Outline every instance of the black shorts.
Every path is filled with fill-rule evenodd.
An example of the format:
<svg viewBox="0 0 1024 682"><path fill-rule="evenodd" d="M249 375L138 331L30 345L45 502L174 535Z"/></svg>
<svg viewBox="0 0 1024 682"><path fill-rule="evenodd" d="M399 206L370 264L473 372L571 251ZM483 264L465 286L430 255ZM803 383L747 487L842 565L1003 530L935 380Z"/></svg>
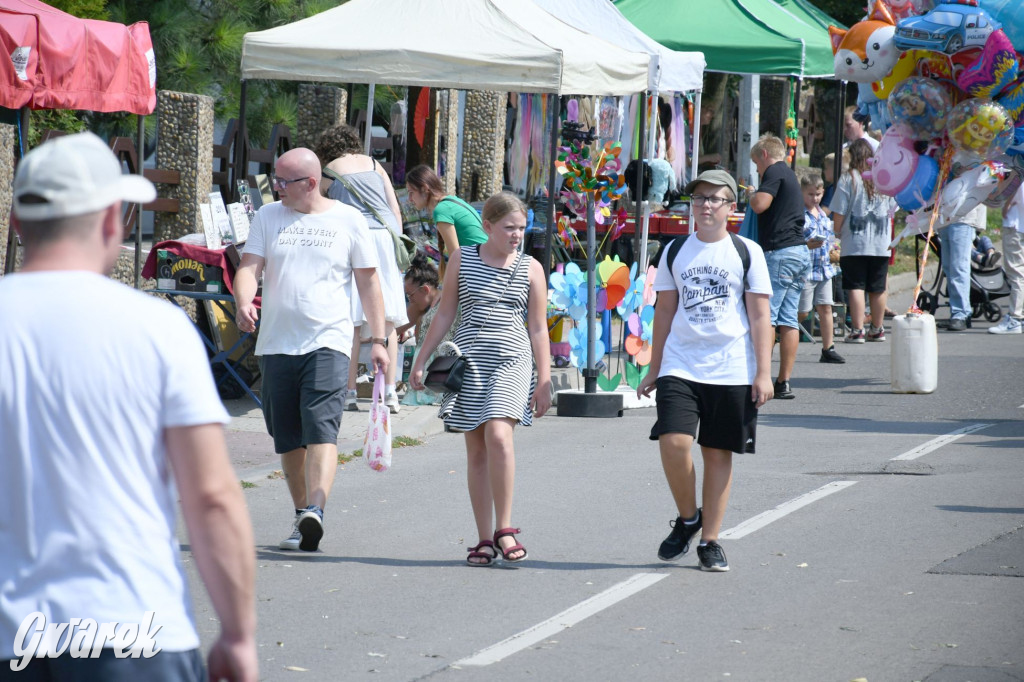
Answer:
<svg viewBox="0 0 1024 682"><path fill-rule="evenodd" d="M339 432L348 378L349 357L335 350L322 348L303 355L267 355L260 358L263 410L268 433L273 437L276 453L281 454L312 444L335 443Z"/></svg>
<svg viewBox="0 0 1024 682"><path fill-rule="evenodd" d="M52 680L75 682L91 682L97 680L116 682L134 682L140 680L159 682L204 682L208 679L202 654L199 649L180 652L161 652L150 658L115 658L113 647L102 648L97 658L73 658L69 653L53 658L32 658L25 669L15 672L10 669L10 660L0 660L0 681L23 682L48 682Z"/></svg>
<svg viewBox="0 0 1024 682"><path fill-rule="evenodd" d="M658 440L662 434L679 433L696 436L699 428L699 436L695 438L700 446L740 453L755 453L757 410L752 399L752 387L748 385L719 385L705 384L670 376L662 376L657 379L657 420L651 431L650 440Z"/></svg>
<svg viewBox="0 0 1024 682"><path fill-rule="evenodd" d="M843 290L861 290L872 293L885 292L889 260L889 256L846 256L840 258L840 266L842 273Z"/></svg>

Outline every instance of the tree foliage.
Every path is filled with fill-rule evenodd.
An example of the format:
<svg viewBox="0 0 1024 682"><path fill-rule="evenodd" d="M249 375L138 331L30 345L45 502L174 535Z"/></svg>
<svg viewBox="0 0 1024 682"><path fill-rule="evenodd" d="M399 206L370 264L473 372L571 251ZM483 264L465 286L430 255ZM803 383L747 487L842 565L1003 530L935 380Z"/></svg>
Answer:
<svg viewBox="0 0 1024 682"><path fill-rule="evenodd" d="M868 0L809 0L810 3L822 10L838 21L847 26L851 26L861 20L867 13L865 9Z"/></svg>

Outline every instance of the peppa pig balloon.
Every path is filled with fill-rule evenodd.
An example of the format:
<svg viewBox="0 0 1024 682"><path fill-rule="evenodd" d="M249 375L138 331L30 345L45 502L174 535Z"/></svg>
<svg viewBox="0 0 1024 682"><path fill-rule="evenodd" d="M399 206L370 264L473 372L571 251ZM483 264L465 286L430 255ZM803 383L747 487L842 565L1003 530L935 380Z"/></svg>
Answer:
<svg viewBox="0 0 1024 682"><path fill-rule="evenodd" d="M911 181L917 169L919 159L919 155L914 148L914 135L907 124L898 124L889 128L883 136L880 144L870 162L872 168L863 175L872 181L877 191L888 196L897 196Z"/></svg>
<svg viewBox="0 0 1024 682"><path fill-rule="evenodd" d="M901 192L894 197L898 205L906 211L912 211L922 208L931 204L938 179L939 171L938 164L931 157L920 155L914 175Z"/></svg>
<svg viewBox="0 0 1024 682"><path fill-rule="evenodd" d="M921 77L912 77L906 79L893 89L888 99L888 110L893 124L904 123L908 126L917 140L928 140L942 135L947 117L952 109L952 102L945 89L932 79Z"/></svg>

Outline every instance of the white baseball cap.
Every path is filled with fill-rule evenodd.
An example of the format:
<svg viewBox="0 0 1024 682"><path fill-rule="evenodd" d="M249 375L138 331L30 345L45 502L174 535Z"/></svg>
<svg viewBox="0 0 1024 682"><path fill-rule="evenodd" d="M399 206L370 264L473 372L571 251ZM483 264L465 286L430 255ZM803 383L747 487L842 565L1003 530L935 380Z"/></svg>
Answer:
<svg viewBox="0 0 1024 682"><path fill-rule="evenodd" d="M152 183L140 175L124 174L117 158L98 136L89 131L53 139L33 149L18 164L14 181L14 213L19 219L28 221L49 220L99 211L119 201L147 203L156 198L156 190Z"/></svg>

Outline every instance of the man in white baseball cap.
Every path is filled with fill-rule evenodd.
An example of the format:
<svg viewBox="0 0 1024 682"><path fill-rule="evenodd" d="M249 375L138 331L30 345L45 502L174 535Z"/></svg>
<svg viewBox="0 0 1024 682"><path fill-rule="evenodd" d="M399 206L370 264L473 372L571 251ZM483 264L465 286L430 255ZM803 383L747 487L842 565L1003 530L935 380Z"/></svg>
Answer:
<svg viewBox="0 0 1024 682"><path fill-rule="evenodd" d="M255 641L254 556L251 523L226 448L222 425L229 419L215 389L205 350L189 319L173 305L108 279L122 242L122 201L145 202L155 198L154 185L140 176L124 175L116 157L95 134L81 133L46 142L26 155L17 168L14 184L14 225L26 249L22 270L0 280L0 500L0 679L23 670L28 680L206 680L175 528L179 495L194 557L217 613L222 631L209 653L211 679L257 680L258 666ZM42 632L61 632L56 642Z"/></svg>

